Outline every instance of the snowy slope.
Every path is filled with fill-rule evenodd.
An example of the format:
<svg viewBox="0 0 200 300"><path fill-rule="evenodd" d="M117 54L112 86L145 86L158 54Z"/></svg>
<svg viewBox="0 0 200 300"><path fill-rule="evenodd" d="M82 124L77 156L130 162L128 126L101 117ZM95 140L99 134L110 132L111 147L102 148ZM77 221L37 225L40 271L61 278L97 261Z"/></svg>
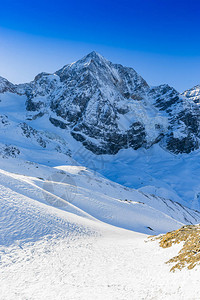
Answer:
<svg viewBox="0 0 200 300"><path fill-rule="evenodd" d="M71 231L78 232L84 231L85 224L92 220L95 224L101 222L142 233L153 234L163 233L171 230L180 228L184 224L195 224L200 222L200 213L193 211L167 199L131 189L123 187L100 176L80 166L64 166L53 168L32 163L17 159L2 159L0 174L1 210L1 220L0 233L2 245L8 245L21 240L36 240L46 236L55 234L60 235L70 234ZM82 221L84 225L82 229Z"/></svg>
<svg viewBox="0 0 200 300"><path fill-rule="evenodd" d="M1 257L0 298L6 300L16 300L27 299L31 300L56 299L60 300L67 299L83 300L102 299L113 299L120 300L145 299L184 300L199 299L200 295L199 283L200 285L200 275L198 267L191 271L185 270L173 273L169 272L170 266L164 263L179 252L180 247L176 246L168 249L159 248L158 243L154 242L144 242L147 240L146 236L121 229L107 226L107 228L101 229L101 236L88 236L76 237L70 236L63 239L56 239L54 238L24 245L20 247L15 246L5 249L0 248Z"/></svg>
<svg viewBox="0 0 200 300"><path fill-rule="evenodd" d="M0 181L0 209L1 213L0 224L0 298L6 300L15 300L28 299L32 300L49 299L127 299L196 299L200 298L199 281L199 268L190 271L186 270L174 273L169 272L171 266L164 263L179 252L180 246L167 249L159 248L158 242L151 242L143 232L156 234L180 227L184 223L200 222L200 214L179 205L168 200L141 193L135 190L125 188L107 179L80 166L64 166L53 168L13 158L5 159L1 160ZM152 227L154 231L146 227Z"/></svg>
<svg viewBox="0 0 200 300"><path fill-rule="evenodd" d="M113 156L109 155L104 155L100 157L93 155L79 156L79 152L74 154L74 158L84 165L95 170L110 179L128 187L140 189L149 193L153 194L176 201L182 204L197 210L200 210L200 200L199 202L200 188L199 180L200 172L200 152L196 151L190 154L174 155L155 145L149 150L141 149L136 151L131 149L121 150L118 154Z"/></svg>

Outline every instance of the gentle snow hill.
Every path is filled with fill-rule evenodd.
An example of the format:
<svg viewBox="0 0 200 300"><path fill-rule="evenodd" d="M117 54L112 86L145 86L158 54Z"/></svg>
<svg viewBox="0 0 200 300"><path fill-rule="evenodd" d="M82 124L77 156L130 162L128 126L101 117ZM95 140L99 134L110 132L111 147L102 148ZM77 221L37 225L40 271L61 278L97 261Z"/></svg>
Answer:
<svg viewBox="0 0 200 300"><path fill-rule="evenodd" d="M1 159L0 182L1 212L0 243L4 245L8 245L18 241L36 240L49 235L55 235L64 236L76 231L80 233L87 234L87 227L95 228L96 224L105 223L130 230L148 234L157 234L180 228L184 224L194 224L200 222L200 214L173 201L124 187L105 178L81 166L62 166L53 168L17 159Z"/></svg>

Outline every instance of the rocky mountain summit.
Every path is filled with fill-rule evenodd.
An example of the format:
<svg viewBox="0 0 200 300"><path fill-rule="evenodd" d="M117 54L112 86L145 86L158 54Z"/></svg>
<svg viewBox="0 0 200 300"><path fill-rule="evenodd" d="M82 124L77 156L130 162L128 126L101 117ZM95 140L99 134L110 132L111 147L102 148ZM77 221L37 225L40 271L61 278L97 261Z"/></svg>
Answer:
<svg viewBox="0 0 200 300"><path fill-rule="evenodd" d="M86 148L96 154L115 154L121 149L134 148L132 149L148 148L157 143L163 148L173 153L188 153L199 148L200 128L200 112L199 107L189 91L180 94L173 88L165 84L155 87L150 87L147 83L134 69L111 63L96 52L92 52L77 62L65 66L53 74L43 73L37 75L33 81L26 84L14 85L0 77L0 100L4 94L15 95L24 99L24 107L23 128L27 126L34 128L34 121L37 120L37 127L42 131L44 119L54 126L59 128L62 136L67 132L76 140L81 142ZM3 105L9 104L8 95ZM40 143L42 147L45 143Z"/></svg>
<svg viewBox="0 0 200 300"><path fill-rule="evenodd" d="M189 99L193 100L195 103L199 104L200 102L200 85L197 85L192 88L182 93L182 95L188 98Z"/></svg>

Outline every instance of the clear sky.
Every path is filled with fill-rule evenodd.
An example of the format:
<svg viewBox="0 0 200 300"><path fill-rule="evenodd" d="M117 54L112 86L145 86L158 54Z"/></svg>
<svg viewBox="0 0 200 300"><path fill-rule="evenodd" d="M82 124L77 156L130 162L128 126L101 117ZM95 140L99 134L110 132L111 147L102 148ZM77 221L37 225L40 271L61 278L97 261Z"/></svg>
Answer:
<svg viewBox="0 0 200 300"><path fill-rule="evenodd" d="M179 92L200 83L200 0L183 1L175 0L121 0L110 1L101 0L85 1L73 0L69 1L53 0L17 0L1 1L0 18L0 75L15 83L30 81L41 71L53 72L65 65L78 59L90 52L95 50L111 61L133 67L137 72L145 78L150 85L157 85L163 83L167 83L175 87Z"/></svg>

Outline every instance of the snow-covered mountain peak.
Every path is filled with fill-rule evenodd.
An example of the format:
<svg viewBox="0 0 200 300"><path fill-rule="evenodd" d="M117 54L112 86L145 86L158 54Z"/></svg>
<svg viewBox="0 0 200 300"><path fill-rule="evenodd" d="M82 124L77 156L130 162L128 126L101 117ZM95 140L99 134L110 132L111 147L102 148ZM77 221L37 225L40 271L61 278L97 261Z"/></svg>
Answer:
<svg viewBox="0 0 200 300"><path fill-rule="evenodd" d="M64 78L64 75L71 71L80 71L80 69L84 68L84 69L89 67L92 64L98 64L99 67L102 66L106 67L104 66L108 63L109 65L109 61L108 61L102 56L95 51L92 51L92 52L88 54L81 59L70 64L68 64L61 68L60 70L56 71L56 75L57 74L63 78Z"/></svg>
<svg viewBox="0 0 200 300"><path fill-rule="evenodd" d="M135 149L151 147L154 143L160 143L161 146L174 153L188 153L199 148L200 125L199 118L200 113L199 108L193 101L189 101L173 88L166 84L150 88L146 82L134 69L110 62L98 53L93 51L81 59L65 66L53 74L43 73L38 74L30 84L15 86L6 81L2 81L2 92L9 91L16 92L26 96L26 108L30 119L47 117L51 124L63 130L68 130L74 138L95 154L115 154L121 149L131 148Z"/></svg>
<svg viewBox="0 0 200 300"><path fill-rule="evenodd" d="M102 62L106 63L106 62L108 63L109 61L100 54L98 52L94 51L91 52L85 56L80 60L84 60L82 61L87 60L92 60L98 62Z"/></svg>
<svg viewBox="0 0 200 300"><path fill-rule="evenodd" d="M82 66L82 65L87 67L88 66L93 63L95 64L95 63L102 66L107 64L109 65L110 63L105 57L95 51L93 51L91 52L83 57L83 58L80 59L74 63L73 62L73 66L74 64Z"/></svg>
<svg viewBox="0 0 200 300"><path fill-rule="evenodd" d="M137 88L141 86L148 86L144 79L140 76L137 73L134 69L130 68L124 67L118 64L114 64L106 59L101 55L94 51L79 60L71 64L66 65L55 73L60 76L61 80L66 82L70 79L74 79L75 76L79 76L79 79L84 80L83 84L86 84L85 77L89 80L96 80L96 83L102 86L103 84L108 86L112 84L112 89L117 87L122 90L122 86L128 89L127 85L131 85L129 87L130 90L132 85L137 86Z"/></svg>
<svg viewBox="0 0 200 300"><path fill-rule="evenodd" d="M200 103L200 85L197 85L193 87L194 88L189 89L182 93L182 95L193 101L198 104Z"/></svg>
<svg viewBox="0 0 200 300"><path fill-rule="evenodd" d="M80 148L94 157L105 155L115 155L121 151L137 151L134 153L151 153L152 148L161 149L171 156L184 153L189 153L199 149L200 141L200 107L188 96L179 94L174 88L166 84L151 88L146 82L134 69L110 62L94 51L72 64L66 66L52 74L43 72L37 75L32 82L18 85L13 85L1 77L0 102L1 117L0 115L1 141L0 150L3 156L20 156L29 160L33 159L36 163L38 158L52 165L56 162L68 161L68 154L76 152ZM198 195L199 190L198 186L193 194ZM146 184L151 186L152 182L146 181ZM53 157L49 158L50 153L53 153ZM196 94L199 87L195 87ZM28 152L27 148L32 149Z"/></svg>
<svg viewBox="0 0 200 300"><path fill-rule="evenodd" d="M0 93L3 93L8 91L9 92L15 92L15 86L10 82L6 79L0 76Z"/></svg>

